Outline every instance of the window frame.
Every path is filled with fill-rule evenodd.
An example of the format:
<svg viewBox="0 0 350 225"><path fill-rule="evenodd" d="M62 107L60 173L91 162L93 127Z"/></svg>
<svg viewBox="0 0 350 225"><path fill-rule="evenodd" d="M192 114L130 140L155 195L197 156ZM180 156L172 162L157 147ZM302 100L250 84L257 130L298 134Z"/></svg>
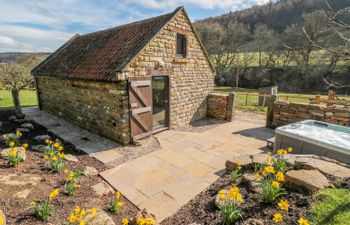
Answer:
<svg viewBox="0 0 350 225"><path fill-rule="evenodd" d="M176 57L179 58L187 58L187 42L188 38L187 35L179 33L177 33L176 36ZM183 45L181 47L182 53L178 53L179 48L178 44L179 46L179 38L183 39L182 40L181 44Z"/></svg>

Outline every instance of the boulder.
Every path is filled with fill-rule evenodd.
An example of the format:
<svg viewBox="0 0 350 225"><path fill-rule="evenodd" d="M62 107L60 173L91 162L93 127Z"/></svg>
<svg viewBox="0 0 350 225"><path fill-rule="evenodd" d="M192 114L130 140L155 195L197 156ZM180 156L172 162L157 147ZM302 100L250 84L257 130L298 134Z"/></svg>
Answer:
<svg viewBox="0 0 350 225"><path fill-rule="evenodd" d="M45 152L46 146L44 145L34 145L36 146L32 146L31 149L35 151L41 152Z"/></svg>
<svg viewBox="0 0 350 225"><path fill-rule="evenodd" d="M12 115L10 116L9 116L8 120L11 121L15 121L17 119L16 115Z"/></svg>
<svg viewBox="0 0 350 225"><path fill-rule="evenodd" d="M338 164L334 162L330 162L316 157L311 157L303 158L305 157L300 157L295 160L295 166L296 168L309 169L316 169L320 171L325 174L337 177L342 179L349 178L350 176L350 168L345 167Z"/></svg>
<svg viewBox="0 0 350 225"><path fill-rule="evenodd" d="M291 170L286 173L286 182L289 188L295 189L298 190L304 190L310 193L316 192L317 191L326 187L330 187L332 186L330 182L328 180L322 173L317 170Z"/></svg>
<svg viewBox="0 0 350 225"><path fill-rule="evenodd" d="M9 174L5 175L0 175L0 186L2 187L6 186L11 187L18 187L31 186L35 186L40 182L42 178L34 174Z"/></svg>
<svg viewBox="0 0 350 225"><path fill-rule="evenodd" d="M21 124L24 123L28 122L28 120L23 118L21 119L15 119L14 122L21 123Z"/></svg>
<svg viewBox="0 0 350 225"><path fill-rule="evenodd" d="M77 157L70 154L66 154L64 158L65 160L73 162L78 162L79 161Z"/></svg>
<svg viewBox="0 0 350 225"><path fill-rule="evenodd" d="M96 168L87 166L87 167L84 168L83 174L86 176L97 176L98 174L98 170L97 172Z"/></svg>
<svg viewBox="0 0 350 225"><path fill-rule="evenodd" d="M114 192L113 188L111 186L104 182L101 182L97 184L92 186L91 187L95 194L99 196L103 196Z"/></svg>
<svg viewBox="0 0 350 225"><path fill-rule="evenodd" d="M23 128L32 129L30 130L34 129L34 128L33 124L29 123L25 123L21 124L21 127Z"/></svg>
<svg viewBox="0 0 350 225"><path fill-rule="evenodd" d="M20 157L23 161L26 160L26 149L23 147L16 147L16 151L18 152ZM2 158L7 157L12 150L12 148L5 148L7 149L3 149L1 152L1 156Z"/></svg>
<svg viewBox="0 0 350 225"><path fill-rule="evenodd" d="M250 155L240 155L235 157L230 160L227 160L225 164L226 168L226 170L231 171L235 170L237 166L238 163L240 163L242 167L248 166L252 163L252 159L251 159Z"/></svg>
<svg viewBox="0 0 350 225"><path fill-rule="evenodd" d="M52 138L48 135L39 135L35 137L34 136L34 140L38 142L44 143L46 139L50 139Z"/></svg>
<svg viewBox="0 0 350 225"><path fill-rule="evenodd" d="M91 210L88 210L87 216L85 218L86 225L115 225L114 221L113 220L107 213L100 209L97 209L97 211L95 215L93 217L91 214Z"/></svg>
<svg viewBox="0 0 350 225"><path fill-rule="evenodd" d="M27 128L17 128L16 131L23 133L27 132L26 133L30 132L31 131Z"/></svg>
<svg viewBox="0 0 350 225"><path fill-rule="evenodd" d="M261 193L262 191L261 187L260 186L261 182L260 181L256 179L255 174L250 173L246 173L242 175L242 177L241 182L247 184L248 187L250 191L257 193Z"/></svg>
<svg viewBox="0 0 350 225"><path fill-rule="evenodd" d="M0 225L6 225L6 217L2 210L0 208Z"/></svg>

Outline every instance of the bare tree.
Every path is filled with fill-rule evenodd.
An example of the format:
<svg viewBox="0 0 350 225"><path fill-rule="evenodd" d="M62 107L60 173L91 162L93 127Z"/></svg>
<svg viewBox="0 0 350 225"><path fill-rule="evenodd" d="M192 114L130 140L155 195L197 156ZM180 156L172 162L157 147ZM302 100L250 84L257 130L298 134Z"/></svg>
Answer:
<svg viewBox="0 0 350 225"><path fill-rule="evenodd" d="M33 78L30 73L33 68L40 62L42 61L44 57L38 54L27 54L20 57L15 60L1 66L0 69L0 82L4 84L5 88L11 89L15 111L18 116L22 114L19 98L19 91L22 89L33 85Z"/></svg>
<svg viewBox="0 0 350 225"><path fill-rule="evenodd" d="M262 56L263 52L271 52L268 50L271 50L269 45L272 43L275 36L274 32L268 28L266 24L257 24L254 31L253 37L257 46L257 49L259 54L259 58L258 63L259 61L259 67L262 67L262 62L263 58Z"/></svg>

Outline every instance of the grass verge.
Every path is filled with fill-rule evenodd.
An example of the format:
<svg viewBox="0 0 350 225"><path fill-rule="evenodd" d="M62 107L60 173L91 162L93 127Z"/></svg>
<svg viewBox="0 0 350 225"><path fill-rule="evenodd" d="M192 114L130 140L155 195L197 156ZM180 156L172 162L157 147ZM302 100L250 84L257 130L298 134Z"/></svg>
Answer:
<svg viewBox="0 0 350 225"><path fill-rule="evenodd" d="M22 90L19 92L20 98L21 106L30 106L37 105L36 91L34 90ZM0 108L9 108L13 107L12 97L11 92L10 90L0 90Z"/></svg>

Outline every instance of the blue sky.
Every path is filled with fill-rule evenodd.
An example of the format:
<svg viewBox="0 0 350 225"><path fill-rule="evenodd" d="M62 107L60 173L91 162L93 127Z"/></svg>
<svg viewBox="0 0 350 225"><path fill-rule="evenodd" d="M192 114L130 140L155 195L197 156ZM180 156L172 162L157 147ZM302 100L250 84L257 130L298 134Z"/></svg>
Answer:
<svg viewBox="0 0 350 225"><path fill-rule="evenodd" d="M16 51L23 52L36 52L40 51L51 52L56 49L76 33L83 34L155 16L173 11L177 6L184 5L192 21L218 15L229 12L269 2L269 0L0 0L0 52Z"/></svg>

